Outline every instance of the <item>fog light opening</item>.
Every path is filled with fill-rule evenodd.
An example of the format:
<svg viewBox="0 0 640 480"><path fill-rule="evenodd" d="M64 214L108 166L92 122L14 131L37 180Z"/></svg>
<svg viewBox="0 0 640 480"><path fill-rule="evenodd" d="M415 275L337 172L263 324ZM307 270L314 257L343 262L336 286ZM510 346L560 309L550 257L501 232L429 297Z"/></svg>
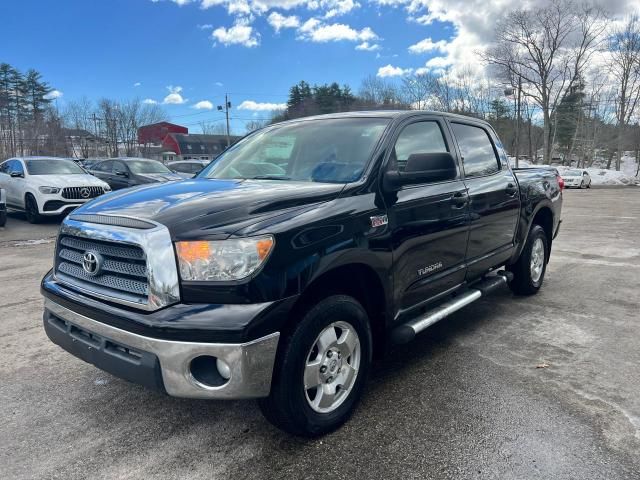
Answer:
<svg viewBox="0 0 640 480"><path fill-rule="evenodd" d="M204 355L193 358L191 361L189 369L194 380L206 387L218 387L227 383L230 377L230 368L226 363L213 356ZM220 368L219 365L223 365L227 368Z"/></svg>

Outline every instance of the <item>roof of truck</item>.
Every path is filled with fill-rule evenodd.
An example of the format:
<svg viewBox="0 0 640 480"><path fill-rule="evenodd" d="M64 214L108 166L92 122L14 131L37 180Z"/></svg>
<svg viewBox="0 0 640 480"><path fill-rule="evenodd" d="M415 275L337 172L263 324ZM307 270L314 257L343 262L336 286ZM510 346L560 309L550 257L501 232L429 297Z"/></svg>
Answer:
<svg viewBox="0 0 640 480"><path fill-rule="evenodd" d="M408 117L418 115L434 115L447 117L452 119L465 120L473 120L478 122L487 123L486 121L480 118L464 115L439 111L423 110L371 110L367 111L355 111L335 113L296 118L282 122L283 123L305 120L321 119L326 118L389 118Z"/></svg>

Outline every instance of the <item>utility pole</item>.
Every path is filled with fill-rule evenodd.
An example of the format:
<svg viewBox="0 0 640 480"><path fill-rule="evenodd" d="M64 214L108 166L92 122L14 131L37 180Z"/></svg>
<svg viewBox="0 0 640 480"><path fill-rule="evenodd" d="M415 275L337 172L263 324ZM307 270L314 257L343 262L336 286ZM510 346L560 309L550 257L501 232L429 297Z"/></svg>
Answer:
<svg viewBox="0 0 640 480"><path fill-rule="evenodd" d="M224 107L219 105L218 108L217 106L218 111L224 111L226 116L226 130L227 144L227 148L231 147L230 146L230 131L229 114L229 110L231 107L231 103L228 98L228 94L225 94L225 102Z"/></svg>
<svg viewBox="0 0 640 480"><path fill-rule="evenodd" d="M520 123L521 111L520 113L521 107L521 83L522 81L520 76L518 76L517 99L517 105L515 137L515 146L516 168L520 167L519 166L519 145Z"/></svg>
<svg viewBox="0 0 640 480"><path fill-rule="evenodd" d="M98 121L98 117L96 115L93 111L92 118L94 126L94 152L96 159L98 156L98 143L97 145L98 139L98 129L97 125Z"/></svg>

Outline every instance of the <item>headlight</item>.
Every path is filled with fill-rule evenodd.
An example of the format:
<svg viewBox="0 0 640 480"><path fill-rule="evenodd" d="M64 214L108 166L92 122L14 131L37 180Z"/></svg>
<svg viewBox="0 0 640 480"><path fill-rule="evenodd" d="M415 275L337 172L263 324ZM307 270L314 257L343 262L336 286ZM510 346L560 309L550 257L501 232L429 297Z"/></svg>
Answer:
<svg viewBox="0 0 640 480"><path fill-rule="evenodd" d="M60 192L60 188L56 187L48 186L39 186L39 191L44 194L56 194Z"/></svg>
<svg viewBox="0 0 640 480"><path fill-rule="evenodd" d="M110 186L107 184L106 183L103 187L104 192L108 192L112 190Z"/></svg>
<svg viewBox="0 0 640 480"><path fill-rule="evenodd" d="M275 242L273 236L267 236L237 239L232 239L220 241L198 241L176 242L176 248L181 278L186 281L231 281L246 278L256 271L266 260L273 248Z"/></svg>

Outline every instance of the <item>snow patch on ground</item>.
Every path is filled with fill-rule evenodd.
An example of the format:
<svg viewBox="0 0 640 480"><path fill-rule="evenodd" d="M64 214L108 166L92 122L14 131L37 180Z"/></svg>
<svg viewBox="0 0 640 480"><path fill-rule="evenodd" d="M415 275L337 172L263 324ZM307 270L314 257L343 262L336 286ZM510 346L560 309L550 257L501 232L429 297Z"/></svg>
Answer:
<svg viewBox="0 0 640 480"><path fill-rule="evenodd" d="M636 177L637 165L634 157L624 156L621 160L621 170L619 171L594 166L586 168L592 180L592 185L640 185L640 177ZM537 167L541 167L544 165L536 165L522 160L518 163L520 168ZM576 167L553 165L561 175L565 172ZM509 157L510 166L515 166L515 158Z"/></svg>
<svg viewBox="0 0 640 480"><path fill-rule="evenodd" d="M31 246L36 245L53 243L55 240L55 238L51 238L49 239L45 239L29 240L21 241L13 243L14 248L15 247L26 246Z"/></svg>

